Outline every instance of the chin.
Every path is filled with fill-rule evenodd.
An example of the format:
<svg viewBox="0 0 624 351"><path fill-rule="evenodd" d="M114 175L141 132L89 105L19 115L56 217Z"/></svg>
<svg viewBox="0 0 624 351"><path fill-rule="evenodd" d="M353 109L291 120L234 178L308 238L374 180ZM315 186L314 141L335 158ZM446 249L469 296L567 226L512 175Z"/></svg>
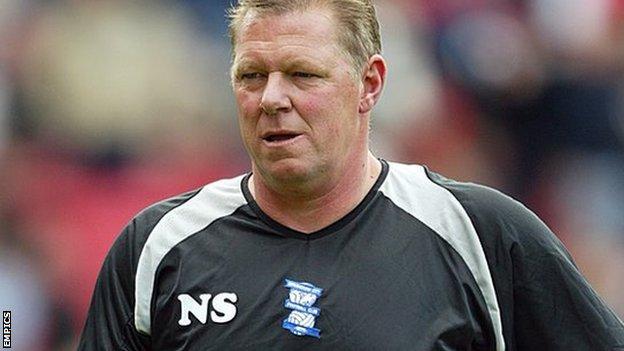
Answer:
<svg viewBox="0 0 624 351"><path fill-rule="evenodd" d="M319 167L298 159L284 159L278 161L268 162L264 164L262 175L284 184L291 183L295 183L307 181L316 174Z"/></svg>

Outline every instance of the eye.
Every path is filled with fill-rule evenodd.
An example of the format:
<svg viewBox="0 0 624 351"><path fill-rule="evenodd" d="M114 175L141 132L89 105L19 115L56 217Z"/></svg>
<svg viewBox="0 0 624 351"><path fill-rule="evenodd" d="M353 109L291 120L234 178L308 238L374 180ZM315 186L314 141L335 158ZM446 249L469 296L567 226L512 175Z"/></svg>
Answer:
<svg viewBox="0 0 624 351"><path fill-rule="evenodd" d="M240 75L240 79L243 80L251 80L258 79L262 77L262 74L258 72L252 72L248 73L244 73Z"/></svg>
<svg viewBox="0 0 624 351"><path fill-rule="evenodd" d="M294 77L303 78L312 78L317 77L319 76L311 73L303 72L294 72L293 75Z"/></svg>

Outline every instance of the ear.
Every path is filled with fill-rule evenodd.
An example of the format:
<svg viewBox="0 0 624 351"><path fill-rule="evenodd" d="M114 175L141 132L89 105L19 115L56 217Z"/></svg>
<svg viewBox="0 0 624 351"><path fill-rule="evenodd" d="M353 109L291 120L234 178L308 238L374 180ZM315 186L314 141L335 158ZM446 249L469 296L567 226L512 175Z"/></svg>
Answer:
<svg viewBox="0 0 624 351"><path fill-rule="evenodd" d="M367 113L371 111L379 99L384 86L387 72L387 66L385 61L381 55L375 54L370 58L368 62L362 78L363 80L363 90L360 97L359 109L359 113Z"/></svg>

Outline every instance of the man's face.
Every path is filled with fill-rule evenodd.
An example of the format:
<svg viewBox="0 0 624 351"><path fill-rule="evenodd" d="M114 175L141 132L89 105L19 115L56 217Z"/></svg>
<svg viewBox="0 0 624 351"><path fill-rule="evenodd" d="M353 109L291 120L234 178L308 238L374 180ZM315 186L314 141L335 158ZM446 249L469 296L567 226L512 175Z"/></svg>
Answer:
<svg viewBox="0 0 624 351"><path fill-rule="evenodd" d="M335 39L335 27L329 11L315 10L255 18L238 33L233 66L233 85L238 107L239 123L243 140L254 164L254 171L259 173L267 180L287 182L305 181L336 172L366 146L368 122L359 115L358 108L361 85L353 79L352 68Z"/></svg>

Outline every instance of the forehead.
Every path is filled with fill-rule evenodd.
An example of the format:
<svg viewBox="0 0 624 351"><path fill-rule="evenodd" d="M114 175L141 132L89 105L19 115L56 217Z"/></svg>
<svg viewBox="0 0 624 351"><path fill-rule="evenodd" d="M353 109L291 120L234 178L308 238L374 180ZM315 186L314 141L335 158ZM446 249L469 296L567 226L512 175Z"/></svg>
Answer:
<svg viewBox="0 0 624 351"><path fill-rule="evenodd" d="M306 11L296 11L272 15L258 15L251 13L247 15L237 35L234 51L236 61L242 57L249 58L255 54L266 52L290 52L291 54L320 53L337 48L335 25L331 11L323 9L315 9Z"/></svg>

